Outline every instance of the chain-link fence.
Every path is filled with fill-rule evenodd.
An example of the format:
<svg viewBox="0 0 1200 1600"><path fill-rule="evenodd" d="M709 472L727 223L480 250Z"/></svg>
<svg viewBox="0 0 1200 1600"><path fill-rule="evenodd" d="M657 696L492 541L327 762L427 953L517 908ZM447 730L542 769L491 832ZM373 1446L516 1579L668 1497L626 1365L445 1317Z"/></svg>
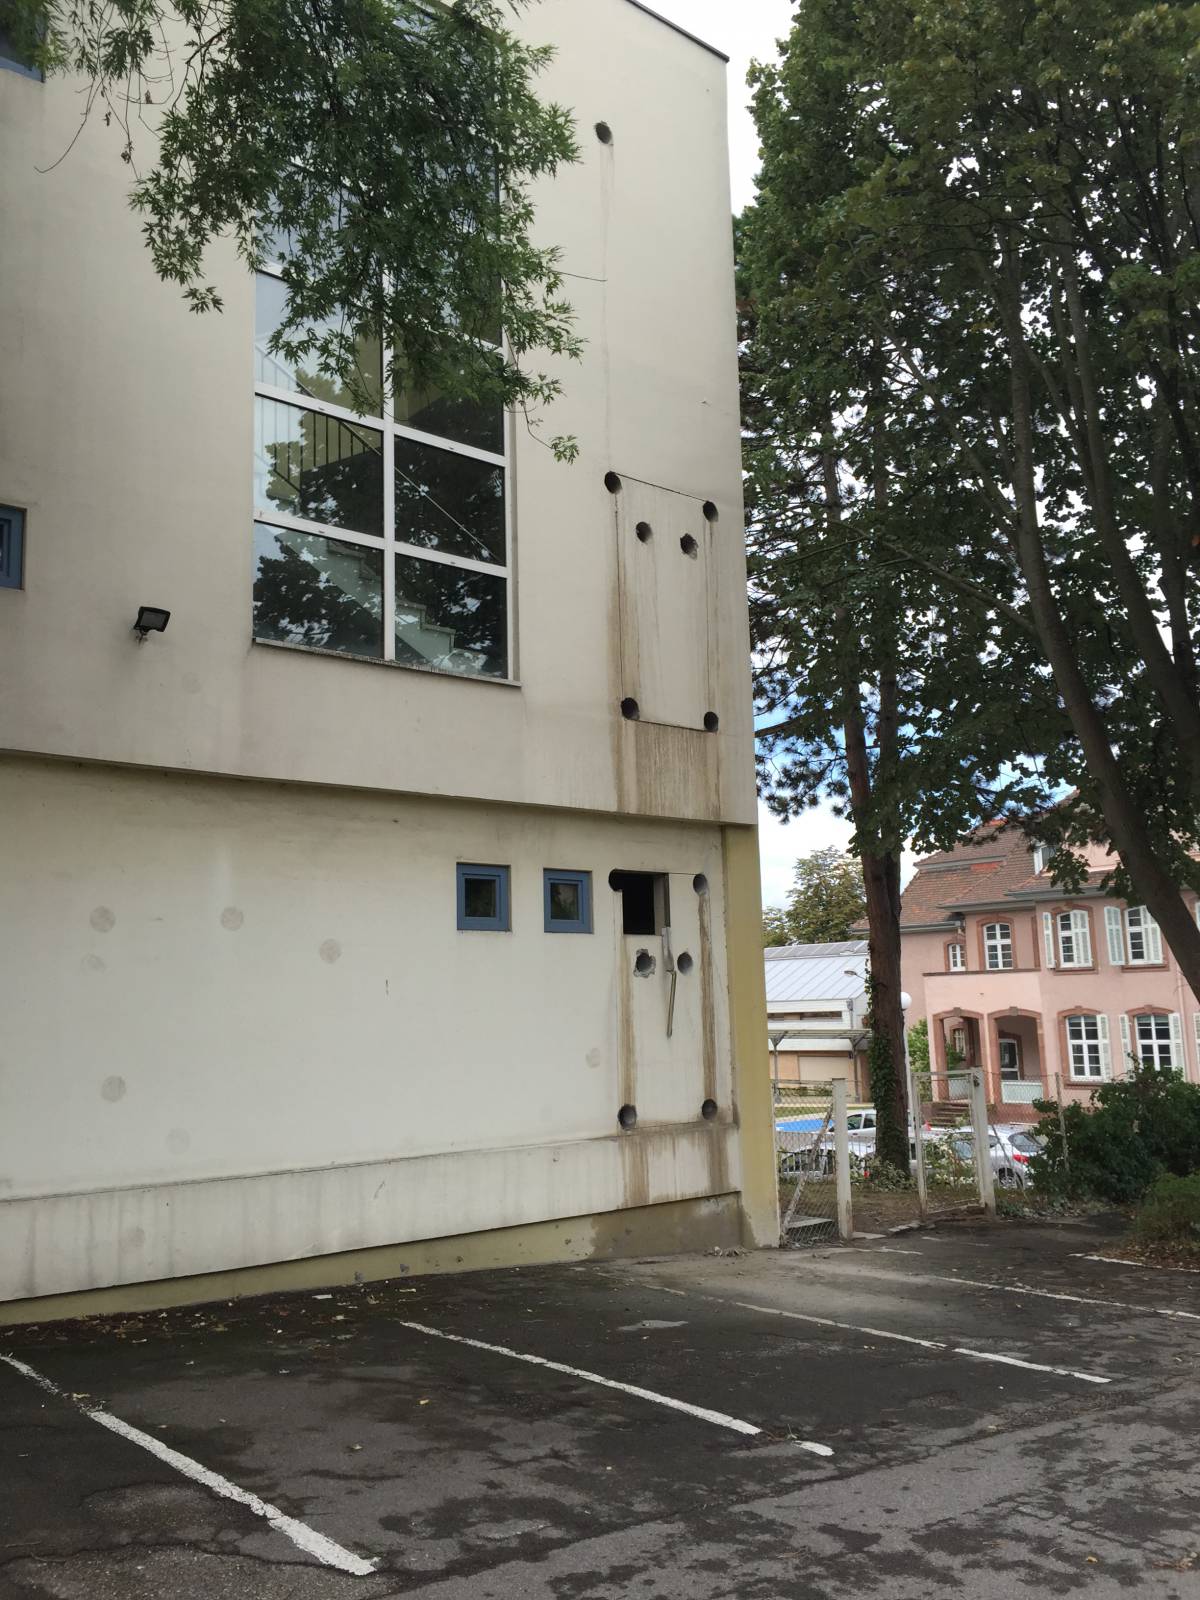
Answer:
<svg viewBox="0 0 1200 1600"><path fill-rule="evenodd" d="M832 1084L781 1085L776 1094L776 1143L782 1241L786 1244L805 1245L826 1242L838 1238L836 1123L837 1112Z"/></svg>
<svg viewBox="0 0 1200 1600"><path fill-rule="evenodd" d="M914 1079L913 1136L918 1194L924 1177L924 1219L978 1210L984 1205L984 1187L981 1176L981 1163L972 1111L973 1078L979 1075L961 1071L946 1074L928 1073ZM973 1089L977 1098L982 1095L982 1082Z"/></svg>

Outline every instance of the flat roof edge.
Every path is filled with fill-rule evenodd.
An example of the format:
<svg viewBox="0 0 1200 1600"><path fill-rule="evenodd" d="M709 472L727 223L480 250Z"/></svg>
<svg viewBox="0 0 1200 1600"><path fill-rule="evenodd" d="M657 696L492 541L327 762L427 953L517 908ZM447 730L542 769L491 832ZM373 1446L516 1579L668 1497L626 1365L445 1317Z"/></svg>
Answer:
<svg viewBox="0 0 1200 1600"><path fill-rule="evenodd" d="M699 46L728 65L730 58L726 54L668 18L663 16L641 0L627 0L628 3Z"/></svg>

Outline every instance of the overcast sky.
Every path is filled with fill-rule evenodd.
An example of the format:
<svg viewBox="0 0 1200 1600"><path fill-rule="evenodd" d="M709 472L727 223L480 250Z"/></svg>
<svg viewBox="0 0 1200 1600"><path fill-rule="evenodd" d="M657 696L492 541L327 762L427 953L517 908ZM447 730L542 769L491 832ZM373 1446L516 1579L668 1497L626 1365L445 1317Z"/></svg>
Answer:
<svg viewBox="0 0 1200 1600"><path fill-rule="evenodd" d="M650 7L729 56L728 83L731 172L734 209L739 210L753 197L758 158L757 138L749 108L746 75L751 60L767 61L777 57L776 42L790 31L793 0L646 0ZM823 806L785 825L760 808L760 835L764 903L781 904L791 884L793 865L799 856L828 845L844 849L851 833L848 825L836 818Z"/></svg>

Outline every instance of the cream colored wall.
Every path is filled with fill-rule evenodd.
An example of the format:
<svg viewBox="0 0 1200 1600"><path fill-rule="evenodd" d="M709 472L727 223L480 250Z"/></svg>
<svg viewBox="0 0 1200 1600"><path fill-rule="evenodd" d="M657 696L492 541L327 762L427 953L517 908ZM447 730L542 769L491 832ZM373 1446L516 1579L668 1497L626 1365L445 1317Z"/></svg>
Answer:
<svg viewBox="0 0 1200 1600"><path fill-rule="evenodd" d="M251 630L252 286L227 249L212 256L226 311L199 320L151 272L113 131L91 124L57 165L78 124L75 86L0 73L0 363L0 501L28 507L26 588L0 591L0 807L19 851L0 882L7 1021L0 1043L0 1299L156 1280L737 1194L748 1240L777 1240L769 1087L761 1078L762 986L723 62L621 0L542 0L520 26L560 46L545 91L577 110L583 160L537 193L543 237L559 242L587 348L545 430L578 435L581 458L570 468L512 428L518 685L499 685L254 645ZM607 874L614 866L670 872L676 947L697 950L694 975L679 980L674 1038L665 1041L666 989L629 978L635 943L618 932ZM512 864L513 934L456 932L454 861ZM544 935L541 873L546 865L593 871L595 935ZM631 516L647 505L663 539L647 566L627 540ZM172 610L168 632L137 646L129 629L140 602ZM669 559L681 527L696 530L701 556ZM625 694L646 696L647 719L628 723L617 708ZM636 1134L618 1134L615 1112L628 1099L640 1108ZM591 134L601 118L614 129L611 147Z"/></svg>
<svg viewBox="0 0 1200 1600"><path fill-rule="evenodd" d="M0 1298L205 1271L736 1190L740 1186L724 939L723 837L715 829L11 759L0 762L0 813L21 843L0 880L0 926L5 929L6 1018L0 1066ZM607 875L614 867L669 872L676 949L693 952L696 966L678 982L673 1040L666 1040L666 976L630 977L636 947L658 943L622 935ZM456 931L456 860L512 864L512 933ZM548 864L593 872L594 934L544 933L541 870ZM616 1112L628 1100L640 1108L637 1133L619 1134ZM692 885L697 872L708 878L707 908ZM720 1108L715 1123L701 1119L708 1095Z"/></svg>
<svg viewBox="0 0 1200 1600"><path fill-rule="evenodd" d="M0 279L6 287L0 322L0 500L29 507L25 592L0 591L0 748L204 772L746 823L754 822L730 218L725 159L724 63L623 0L547 0L522 15L522 29L559 46L544 92L576 109L583 160L537 191L542 236L559 243L587 354L564 371L568 394L546 420L546 431L577 434L582 455L571 468L514 426L512 490L516 519L519 689L255 646L250 633L252 282L224 246L212 253L226 311L197 319L154 273L129 207L117 132L94 120L57 165L79 125L76 86L0 73ZM718 735L625 723L617 710L630 671L616 623L617 509L602 480L607 470L672 493L708 544L714 591L711 706L721 717ZM167 634L136 647L129 628L139 603L163 604L174 613ZM657 600L669 632L676 607L689 628L683 555L678 596L667 583ZM610 147L591 132L601 118L614 129ZM711 529L699 510L708 499L720 510ZM689 682L697 663L686 659L677 670Z"/></svg>

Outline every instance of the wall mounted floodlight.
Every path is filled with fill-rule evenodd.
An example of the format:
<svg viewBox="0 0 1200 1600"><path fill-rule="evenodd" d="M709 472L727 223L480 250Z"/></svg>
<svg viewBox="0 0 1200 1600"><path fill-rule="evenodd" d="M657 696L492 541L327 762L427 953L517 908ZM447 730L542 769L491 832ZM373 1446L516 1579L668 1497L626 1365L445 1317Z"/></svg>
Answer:
<svg viewBox="0 0 1200 1600"><path fill-rule="evenodd" d="M133 630L138 636L138 643L144 642L148 633L152 631L164 632L170 619L170 611L163 608L143 605L139 607Z"/></svg>

